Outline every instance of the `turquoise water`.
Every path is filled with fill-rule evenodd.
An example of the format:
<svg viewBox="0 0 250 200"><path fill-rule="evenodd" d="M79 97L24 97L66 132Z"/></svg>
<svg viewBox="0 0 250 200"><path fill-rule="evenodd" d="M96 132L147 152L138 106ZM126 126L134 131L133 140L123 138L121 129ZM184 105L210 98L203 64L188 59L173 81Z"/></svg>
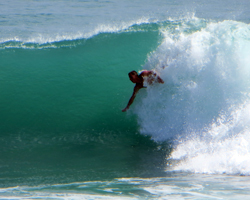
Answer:
<svg viewBox="0 0 250 200"><path fill-rule="evenodd" d="M157 1L154 5L150 2L96 1L50 1L39 2L30 0L25 3L13 0L0 4L0 95L0 199L134 199L245 199L249 198L249 162L250 150L249 125L250 51L249 2L244 1L224 3L206 2ZM134 103L127 113L120 112L126 105L132 93L134 84L129 81L128 71L155 68L166 83L153 85L139 92Z"/></svg>
<svg viewBox="0 0 250 200"><path fill-rule="evenodd" d="M134 165L145 165L133 161L144 155L146 150L138 151L138 145L146 149L154 149L158 145L138 134L138 126L134 115L128 116L121 112L131 91L126 89L134 86L127 81L127 72L145 61L147 53L156 48L159 36L157 32L153 30L151 31L115 33L116 34L103 33L92 38L73 41L66 41L50 44L46 47L35 44L21 44L26 47L19 47L19 42L10 44L17 47L8 47L9 43L2 44L5 48L1 50L1 79L4 83L1 87L1 108L2 112L1 119L1 150L7 159L2 159L2 166L3 182L13 182L9 177L16 176L25 182L27 178L35 179L41 175L48 179L65 182L61 176L72 181L79 180L83 177L87 179L106 178L120 176L135 176L137 169ZM19 170L13 173L17 164ZM150 172L144 171L139 173L151 174ZM59 168L55 174L54 168ZM43 183L43 178L37 178ZM131 158L132 163L128 162ZM13 167L13 171L9 169Z"/></svg>

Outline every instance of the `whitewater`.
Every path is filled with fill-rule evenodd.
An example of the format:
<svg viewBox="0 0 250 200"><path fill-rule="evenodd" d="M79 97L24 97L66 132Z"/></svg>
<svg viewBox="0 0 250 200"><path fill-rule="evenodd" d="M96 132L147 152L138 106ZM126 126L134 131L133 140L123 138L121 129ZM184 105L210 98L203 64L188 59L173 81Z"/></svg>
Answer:
<svg viewBox="0 0 250 200"><path fill-rule="evenodd" d="M41 2L31 0L23 1L12 0L0 3L0 139L0 199L249 199L250 171L250 125L250 27L249 2L243 0L214 2L198 1L135 1L45 1ZM122 112L134 88L127 75L130 70L156 70L165 83L150 85L145 89L140 90L133 104L126 114Z"/></svg>
<svg viewBox="0 0 250 200"><path fill-rule="evenodd" d="M150 134L154 140L159 141L167 140L171 138L175 139L176 146L170 158L182 161L174 168L178 170L189 170L193 172L208 173L249 174L248 168L249 146L248 138L249 128L249 60L249 25L243 23L231 21L225 21L217 23L209 22L203 28L204 22L196 18L188 21L189 26L179 27L172 27L171 30L163 30L164 39L158 49L149 56L148 62L145 67L150 69L154 66L161 72L161 76L166 80L167 87L163 86L148 88L147 95L137 107L136 113L138 114L142 134ZM201 29L190 34L185 34L186 30L190 31L190 26L194 26Z"/></svg>

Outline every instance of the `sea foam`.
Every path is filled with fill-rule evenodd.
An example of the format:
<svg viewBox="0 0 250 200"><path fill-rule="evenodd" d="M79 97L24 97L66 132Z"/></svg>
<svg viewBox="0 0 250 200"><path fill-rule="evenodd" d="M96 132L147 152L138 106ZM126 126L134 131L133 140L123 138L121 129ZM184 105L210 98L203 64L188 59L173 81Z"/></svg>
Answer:
<svg viewBox="0 0 250 200"><path fill-rule="evenodd" d="M249 25L239 22L234 21L210 22L194 18L171 25L161 30L164 38L157 50L149 55L148 62L142 67L149 69L156 68L160 73L165 82L163 85L155 85L148 88L146 94L138 102L135 109L141 129L141 134L146 134L151 136L154 141L161 142L167 140L171 140L175 144L171 159L181 160L180 164L174 168L177 170L190 170L196 172L240 173L247 174L250 172L246 167L250 164L248 160L250 153L249 144L250 140L249 136L249 112L250 66L249 62L250 44L250 29Z"/></svg>

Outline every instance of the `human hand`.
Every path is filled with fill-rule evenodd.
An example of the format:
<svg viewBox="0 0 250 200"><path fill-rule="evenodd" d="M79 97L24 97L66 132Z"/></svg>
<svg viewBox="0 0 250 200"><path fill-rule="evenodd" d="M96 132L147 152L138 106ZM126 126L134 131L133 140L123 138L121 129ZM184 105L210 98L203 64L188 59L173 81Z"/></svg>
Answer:
<svg viewBox="0 0 250 200"><path fill-rule="evenodd" d="M123 109L122 112L126 112L127 109L128 111L128 107L127 107Z"/></svg>

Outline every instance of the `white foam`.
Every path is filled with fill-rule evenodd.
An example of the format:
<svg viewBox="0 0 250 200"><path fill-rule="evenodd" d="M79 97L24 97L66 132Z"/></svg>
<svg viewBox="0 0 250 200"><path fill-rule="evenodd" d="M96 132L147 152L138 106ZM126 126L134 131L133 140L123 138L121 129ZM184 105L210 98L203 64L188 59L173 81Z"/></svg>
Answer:
<svg viewBox="0 0 250 200"><path fill-rule="evenodd" d="M155 85L148 88L143 92L145 93L137 103L134 111L138 116L141 129L141 133L149 135L156 141L164 141L172 138L177 146L172 155L174 159L184 159L175 169L182 170L188 170L196 172L219 173L237 173L250 174L246 166L250 166L250 155L249 120L249 108L248 104L250 95L250 64L249 60L250 48L250 25L234 21L212 22L207 22L194 18L165 28L162 32L165 38L157 50L150 55L144 68L151 69L156 68L165 82L163 85Z"/></svg>
<svg viewBox="0 0 250 200"><path fill-rule="evenodd" d="M249 79L250 69L245 57L240 53L242 44L246 49L250 42L234 33L240 29L249 29L248 25L241 23L229 21L218 23L208 23L206 27L196 31L189 27L191 33L186 33L187 28L174 34L169 34L165 33L165 39L158 49L149 56L148 61L144 68L150 69L155 68L160 72L161 76L165 81L165 85L155 85L147 89L146 98L142 98L140 103L136 105L135 111L139 117L142 133L149 134L156 140L161 141L177 135L188 133L192 130L200 130L209 124L218 117L221 111L225 111L233 104L242 103L246 97L243 93L249 93L250 84ZM169 27L168 32L172 31ZM172 29L176 29L173 25ZM250 51L248 46L248 53Z"/></svg>
<svg viewBox="0 0 250 200"><path fill-rule="evenodd" d="M182 170L203 173L216 173L239 174L250 175L250 126L249 128L250 120L250 103L248 102L236 109L228 116L223 115L217 119L217 121L213 123L197 137L194 137L179 144L172 154L172 159L180 160L177 166L173 166L175 170ZM198 135L194 133L193 135Z"/></svg>

